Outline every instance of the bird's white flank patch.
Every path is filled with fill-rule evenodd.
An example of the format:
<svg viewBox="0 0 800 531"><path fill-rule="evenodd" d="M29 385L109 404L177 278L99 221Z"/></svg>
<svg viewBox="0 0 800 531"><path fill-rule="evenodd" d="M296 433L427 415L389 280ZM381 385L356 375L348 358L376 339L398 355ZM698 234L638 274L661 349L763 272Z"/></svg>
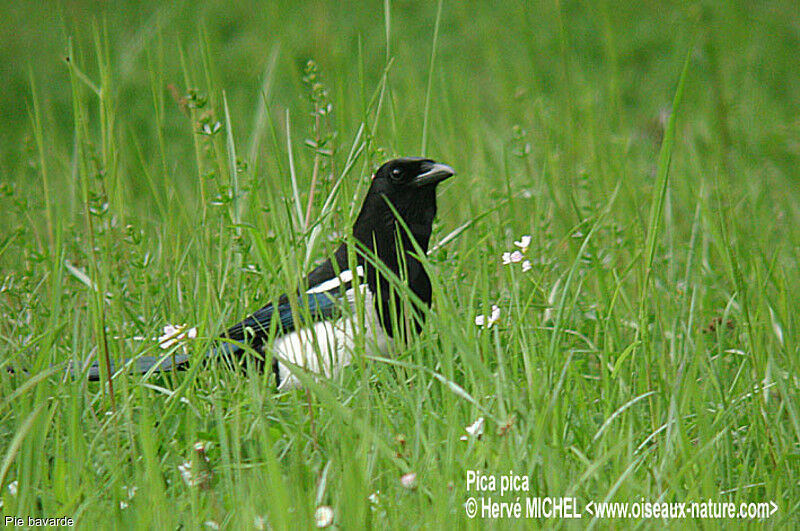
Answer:
<svg viewBox="0 0 800 531"><path fill-rule="evenodd" d="M330 377L338 376L342 368L351 363L354 348L358 345L357 336L364 337L367 354L382 355L386 354L392 341L385 332L375 309L373 296L365 282L357 287L360 291L364 307L363 321L355 308L356 290L352 287L345 292L344 298L350 305L350 314L334 321L322 321L277 338L273 346L273 352L278 361L279 391L300 387L300 381L289 369L284 362L288 362L305 368L312 372Z"/></svg>
<svg viewBox="0 0 800 531"><path fill-rule="evenodd" d="M305 294L322 293L335 289L353 280L353 273L349 269L341 272L339 276L325 281L307 290ZM363 267L359 265L356 268L356 275L359 277L363 277Z"/></svg>

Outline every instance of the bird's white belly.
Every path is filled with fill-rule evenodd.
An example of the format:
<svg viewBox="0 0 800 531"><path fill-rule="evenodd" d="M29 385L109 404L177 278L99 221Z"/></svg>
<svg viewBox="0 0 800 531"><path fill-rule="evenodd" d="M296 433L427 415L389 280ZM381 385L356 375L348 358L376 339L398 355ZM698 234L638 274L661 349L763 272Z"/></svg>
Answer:
<svg viewBox="0 0 800 531"><path fill-rule="evenodd" d="M346 295L351 311L337 321L322 321L280 337L273 344L273 353L277 360L279 383L278 390L284 390L300 386L300 381L291 371L285 361L318 374L323 374L327 377L336 377L341 369L351 363L354 351L361 339L368 354L387 354L391 341L380 324L371 293L365 285L361 285L360 290L364 315L360 316L355 307L355 293L353 288L347 290Z"/></svg>

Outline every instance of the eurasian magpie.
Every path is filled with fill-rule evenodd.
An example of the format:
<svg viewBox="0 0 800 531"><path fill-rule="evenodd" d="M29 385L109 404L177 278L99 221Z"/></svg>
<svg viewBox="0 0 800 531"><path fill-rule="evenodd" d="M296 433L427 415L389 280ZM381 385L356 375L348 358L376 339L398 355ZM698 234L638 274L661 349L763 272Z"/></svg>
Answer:
<svg viewBox="0 0 800 531"><path fill-rule="evenodd" d="M403 304L403 298L397 291L397 279L403 281L422 304L430 307L432 300L431 282L418 258L410 234L422 252L427 252L436 210L436 185L455 174L452 168L429 159L407 157L387 161L374 174L360 212L353 226L353 244L342 243L332 257L314 269L294 293L281 295L275 304L268 304L227 330L219 344L206 353L205 358L219 357L229 361L242 363L249 347L263 357L260 365L270 359L279 390L294 387L300 384L289 365L295 365L328 376L334 375L351 360L354 338L362 333L372 354L385 353L399 330L409 329L418 334L425 312L416 306ZM159 357L142 357L126 361L125 366L134 373L166 372L187 367L190 358L185 353ZM88 368L89 380L99 380L100 365L96 362ZM364 316L358 316L355 302L359 298L363 299ZM404 307L412 307L411 315L403 315ZM395 277L392 283L386 271Z"/></svg>

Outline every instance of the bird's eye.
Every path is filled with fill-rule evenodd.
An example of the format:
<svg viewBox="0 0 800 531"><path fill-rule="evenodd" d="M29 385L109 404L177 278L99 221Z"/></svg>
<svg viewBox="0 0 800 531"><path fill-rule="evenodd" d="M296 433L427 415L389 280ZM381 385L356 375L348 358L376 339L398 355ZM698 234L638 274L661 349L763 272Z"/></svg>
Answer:
<svg viewBox="0 0 800 531"><path fill-rule="evenodd" d="M401 178L402 170L399 168L394 168L391 172L391 178L394 180L398 180Z"/></svg>

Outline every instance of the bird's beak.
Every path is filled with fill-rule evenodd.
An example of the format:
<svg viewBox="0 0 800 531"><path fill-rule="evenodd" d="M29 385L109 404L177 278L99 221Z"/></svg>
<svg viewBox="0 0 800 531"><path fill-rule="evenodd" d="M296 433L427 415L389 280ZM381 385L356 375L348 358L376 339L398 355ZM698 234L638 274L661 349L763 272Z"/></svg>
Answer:
<svg viewBox="0 0 800 531"><path fill-rule="evenodd" d="M455 171L448 165L439 163L433 163L424 168L426 171L416 176L411 182L411 184L417 187L421 187L429 185L434 185L454 175Z"/></svg>

